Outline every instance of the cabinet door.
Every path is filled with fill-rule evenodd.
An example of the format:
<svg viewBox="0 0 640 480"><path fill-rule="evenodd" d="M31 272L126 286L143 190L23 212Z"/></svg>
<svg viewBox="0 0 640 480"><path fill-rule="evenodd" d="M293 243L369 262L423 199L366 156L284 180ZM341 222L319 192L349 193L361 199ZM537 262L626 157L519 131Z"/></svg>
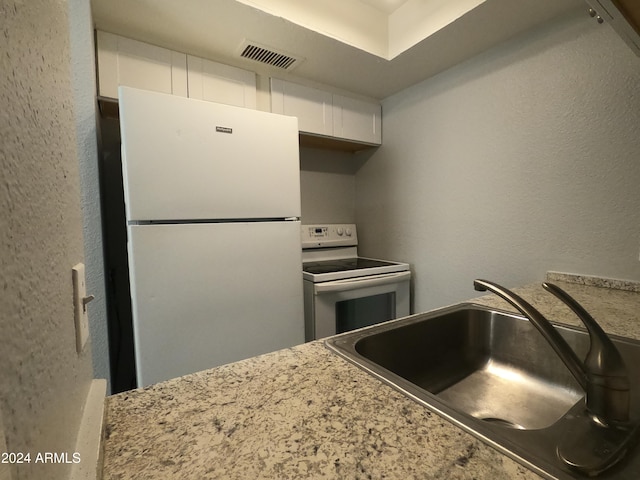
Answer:
<svg viewBox="0 0 640 480"><path fill-rule="evenodd" d="M299 131L309 133L332 136L333 132L332 99L331 93L281 80L271 78L271 92L272 112L298 117Z"/></svg>
<svg viewBox="0 0 640 480"><path fill-rule="evenodd" d="M197 57L188 55L187 60L188 84L188 97L192 98L255 109L256 105L256 78L255 73Z"/></svg>
<svg viewBox="0 0 640 480"><path fill-rule="evenodd" d="M184 54L105 32L97 31L97 44L99 96L114 98L118 97L118 86L122 85L187 97L187 82L186 55Z"/></svg>
<svg viewBox="0 0 640 480"><path fill-rule="evenodd" d="M381 144L381 105L339 95L333 95L333 114L334 136L351 140L375 144Z"/></svg>

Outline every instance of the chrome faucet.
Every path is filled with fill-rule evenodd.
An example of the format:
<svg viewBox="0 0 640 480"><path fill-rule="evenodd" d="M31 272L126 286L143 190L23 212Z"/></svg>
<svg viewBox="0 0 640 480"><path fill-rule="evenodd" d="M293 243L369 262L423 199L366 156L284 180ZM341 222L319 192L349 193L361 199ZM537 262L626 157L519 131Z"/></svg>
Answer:
<svg viewBox="0 0 640 480"><path fill-rule="evenodd" d="M547 319L533 306L515 293L493 282L478 279L474 281L475 291L491 291L511 304L526 317L541 333L567 367L585 392L586 415L567 416L566 435L557 448L557 455L564 463L589 475L596 475L610 467L622 458L640 431L638 422L630 422L630 382L626 366L620 353L609 337L593 318L580 304L561 288L551 283L542 283L543 288L554 295L563 302L577 315L587 328L590 340L590 348L584 361L580 361L575 352Z"/></svg>
<svg viewBox="0 0 640 480"><path fill-rule="evenodd" d="M535 327L539 330L573 375L586 393L586 408L597 420L605 425L612 421L624 422L629 420L630 385L626 367L620 353L603 330L583 307L562 289L554 284L542 283L543 288L553 294L570 307L587 327L590 339L590 349L584 362L580 361L574 351L548 320L540 312L518 295L499 285L485 280L474 280L474 288L479 291L489 290L506 300L528 318Z"/></svg>

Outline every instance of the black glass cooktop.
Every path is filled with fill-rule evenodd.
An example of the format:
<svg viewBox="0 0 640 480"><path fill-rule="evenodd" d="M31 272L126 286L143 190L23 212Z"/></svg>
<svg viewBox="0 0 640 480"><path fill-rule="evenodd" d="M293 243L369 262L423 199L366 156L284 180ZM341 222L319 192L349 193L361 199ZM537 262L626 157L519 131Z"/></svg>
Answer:
<svg viewBox="0 0 640 480"><path fill-rule="evenodd" d="M347 259L341 259L321 261L303 263L303 271L312 274L319 274L370 268L396 265L393 263L364 258L349 258Z"/></svg>

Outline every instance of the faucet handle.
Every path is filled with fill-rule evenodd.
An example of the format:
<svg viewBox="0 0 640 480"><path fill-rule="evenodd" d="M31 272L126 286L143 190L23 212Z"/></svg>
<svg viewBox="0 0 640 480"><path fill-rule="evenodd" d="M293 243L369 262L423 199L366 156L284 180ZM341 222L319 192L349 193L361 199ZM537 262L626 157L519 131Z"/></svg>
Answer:
<svg viewBox="0 0 640 480"><path fill-rule="evenodd" d="M604 375L616 377L627 377L627 370L623 359L616 347L601 327L591 315L572 297L567 292L556 285L551 283L544 282L542 285L544 289L553 294L570 308L580 319L587 329L590 335L591 347L584 362L586 369L591 373L599 375Z"/></svg>
<svg viewBox="0 0 640 480"><path fill-rule="evenodd" d="M595 319L572 297L557 285L546 282L542 284L543 288L554 295L569 307L580 319L588 330L590 339L590 348L583 363L586 374L589 380L589 387L586 393L593 413L597 415L620 421L628 421L630 383L625 363L619 351ZM595 399L602 399L602 402Z"/></svg>

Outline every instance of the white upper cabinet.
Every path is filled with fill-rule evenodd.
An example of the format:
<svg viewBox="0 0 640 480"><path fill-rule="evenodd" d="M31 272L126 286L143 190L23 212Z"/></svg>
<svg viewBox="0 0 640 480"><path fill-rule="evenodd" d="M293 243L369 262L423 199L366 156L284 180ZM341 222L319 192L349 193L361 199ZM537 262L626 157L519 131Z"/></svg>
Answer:
<svg viewBox="0 0 640 480"><path fill-rule="evenodd" d="M118 98L118 85L123 85L187 97L187 74L186 55L181 53L105 32L97 31L98 82L98 94L103 97Z"/></svg>
<svg viewBox="0 0 640 480"><path fill-rule="evenodd" d="M298 118L300 132L325 136L357 142L377 145L381 144L381 106L377 103L364 101L357 99L340 95L278 79L271 78L271 112L294 116Z"/></svg>
<svg viewBox="0 0 640 480"><path fill-rule="evenodd" d="M98 94L102 97L118 99L118 86L123 85L147 90L255 109L256 107L256 78L255 73L197 57L159 47L106 32L97 31Z"/></svg>
<svg viewBox="0 0 640 480"><path fill-rule="evenodd" d="M321 90L277 79L271 78L271 111L275 113L298 117L299 131L308 133L333 136L332 94Z"/></svg>
<svg viewBox="0 0 640 480"><path fill-rule="evenodd" d="M351 140L376 144L381 144L381 106L377 104L339 95L333 95L333 116L334 136Z"/></svg>
<svg viewBox="0 0 640 480"><path fill-rule="evenodd" d="M187 54L188 90L188 97L192 98L255 109L256 105L256 78L255 73L197 57Z"/></svg>

